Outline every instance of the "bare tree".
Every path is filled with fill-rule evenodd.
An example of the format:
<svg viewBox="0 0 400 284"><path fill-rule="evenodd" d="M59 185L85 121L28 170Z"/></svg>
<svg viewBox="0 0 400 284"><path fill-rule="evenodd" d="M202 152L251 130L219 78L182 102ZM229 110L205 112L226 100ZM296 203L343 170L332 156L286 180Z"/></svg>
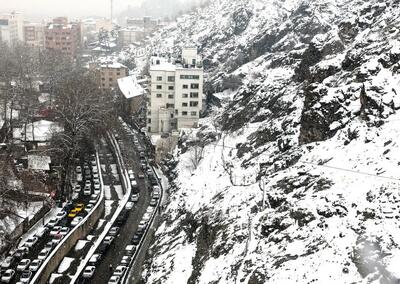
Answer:
<svg viewBox="0 0 400 284"><path fill-rule="evenodd" d="M204 149L204 143L198 140L196 140L193 144L191 151L190 157L189 158L192 165L195 171L197 169L203 157Z"/></svg>

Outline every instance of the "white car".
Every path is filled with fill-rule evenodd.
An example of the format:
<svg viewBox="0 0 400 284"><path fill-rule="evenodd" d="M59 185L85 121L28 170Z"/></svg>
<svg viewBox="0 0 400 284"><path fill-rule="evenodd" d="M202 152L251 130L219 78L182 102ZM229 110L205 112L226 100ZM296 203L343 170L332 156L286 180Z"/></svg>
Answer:
<svg viewBox="0 0 400 284"><path fill-rule="evenodd" d="M86 180L85 183L85 187L89 186L90 188L91 186L91 181L90 180Z"/></svg>
<svg viewBox="0 0 400 284"><path fill-rule="evenodd" d="M94 188L95 192L96 190L100 191L100 183L94 183Z"/></svg>
<svg viewBox="0 0 400 284"><path fill-rule="evenodd" d="M63 219L67 214L65 211L61 211L57 213L56 217L59 221Z"/></svg>
<svg viewBox="0 0 400 284"><path fill-rule="evenodd" d="M57 225L57 224L59 220L58 220L54 218L50 220L46 225L47 227L52 228Z"/></svg>
<svg viewBox="0 0 400 284"><path fill-rule="evenodd" d="M42 227L38 229L35 234L36 237L41 238L49 231L49 228L47 227Z"/></svg>
<svg viewBox="0 0 400 284"><path fill-rule="evenodd" d="M99 174L97 173L93 173L93 180L98 180L99 178Z"/></svg>
<svg viewBox="0 0 400 284"><path fill-rule="evenodd" d="M137 193L133 194L131 196L131 201L134 202L138 202L139 198L139 194Z"/></svg>
<svg viewBox="0 0 400 284"><path fill-rule="evenodd" d="M22 271L26 270L29 265L30 265L31 261L30 259L22 259L18 265L17 267L17 271Z"/></svg>
<svg viewBox="0 0 400 284"><path fill-rule="evenodd" d="M134 203L132 202L127 202L125 208L126 210L130 210L134 207Z"/></svg>
<svg viewBox="0 0 400 284"><path fill-rule="evenodd" d="M79 173L77 174L82 173L82 169L81 166L77 166L76 169L76 173Z"/></svg>
<svg viewBox="0 0 400 284"><path fill-rule="evenodd" d="M113 274L113 275L118 276L122 276L126 270L127 268L126 266L120 265L118 266L117 266Z"/></svg>
<svg viewBox="0 0 400 284"><path fill-rule="evenodd" d="M124 254L129 256L133 256L136 250L136 246L132 245L127 245L129 246L126 246Z"/></svg>
<svg viewBox="0 0 400 284"><path fill-rule="evenodd" d="M51 243L53 244L53 248L54 247L63 239L64 235L59 234L55 236L51 241Z"/></svg>
<svg viewBox="0 0 400 284"><path fill-rule="evenodd" d="M80 193L82 188L81 187L78 183L76 186L75 184L74 191L74 192L79 193Z"/></svg>
<svg viewBox="0 0 400 284"><path fill-rule="evenodd" d="M128 266L129 265L132 258L133 257L129 256L125 255L125 257L124 255L120 263L125 266Z"/></svg>
<svg viewBox="0 0 400 284"><path fill-rule="evenodd" d="M110 245L111 245L112 241L113 243L114 237L112 236L106 236L103 241L103 243Z"/></svg>
<svg viewBox="0 0 400 284"><path fill-rule="evenodd" d="M95 266L87 266L84 271L83 274L83 278L91 278L94 274L95 270Z"/></svg>
<svg viewBox="0 0 400 284"><path fill-rule="evenodd" d="M100 188L96 188L95 186L94 193L94 194L99 195L100 195L101 191Z"/></svg>
<svg viewBox="0 0 400 284"><path fill-rule="evenodd" d="M29 248L31 248L37 243L38 239L37 237L31 237L27 239L24 245L25 246Z"/></svg>
<svg viewBox="0 0 400 284"><path fill-rule="evenodd" d="M93 266L97 264L101 258L100 254L93 254L89 260L88 264Z"/></svg>
<svg viewBox="0 0 400 284"><path fill-rule="evenodd" d="M85 208L84 210L87 212L89 212L93 209L94 205L92 204L88 204Z"/></svg>
<svg viewBox="0 0 400 284"><path fill-rule="evenodd" d="M81 173L77 174L76 178L77 182L82 182L83 181L83 177Z"/></svg>
<svg viewBox="0 0 400 284"><path fill-rule="evenodd" d="M50 251L46 249L42 249L39 254L38 257L39 260L45 260L47 257Z"/></svg>
<svg viewBox="0 0 400 284"><path fill-rule="evenodd" d="M142 219L144 221L148 222L151 218L151 214L147 213L145 213Z"/></svg>
<svg viewBox="0 0 400 284"><path fill-rule="evenodd" d="M131 168L129 171L128 169L128 174L131 175L135 174L134 173L134 172Z"/></svg>
<svg viewBox="0 0 400 284"><path fill-rule="evenodd" d="M98 194L92 194L90 198L89 204L94 204L92 205L96 204L99 196Z"/></svg>
<svg viewBox="0 0 400 284"><path fill-rule="evenodd" d="M84 195L86 196L90 196L91 194L91 188L89 187L90 188L85 187L84 191Z"/></svg>
<svg viewBox="0 0 400 284"><path fill-rule="evenodd" d="M96 166L92 168L92 172L94 173L98 173L98 170Z"/></svg>
<svg viewBox="0 0 400 284"><path fill-rule="evenodd" d="M38 270L42 263L42 260L36 259L34 260L33 260L29 267L29 270L33 272L36 272Z"/></svg>
<svg viewBox="0 0 400 284"><path fill-rule="evenodd" d="M92 167L95 167L97 164L96 160L92 160L91 163Z"/></svg>
<svg viewBox="0 0 400 284"><path fill-rule="evenodd" d="M70 230L70 228L66 227L62 227L60 230L59 234L64 236L67 235Z"/></svg>
<svg viewBox="0 0 400 284"><path fill-rule="evenodd" d="M21 259L21 258L29 253L29 248L25 247L26 246L22 246L20 247L16 250L16 251L14 255L16 258Z"/></svg>
<svg viewBox="0 0 400 284"><path fill-rule="evenodd" d="M136 180L131 180L131 185L132 187L136 187L137 185L137 184Z"/></svg>
<svg viewBox="0 0 400 284"><path fill-rule="evenodd" d="M73 201L77 201L75 200L79 199L79 193L75 192L71 195L73 196L71 197Z"/></svg>
<svg viewBox="0 0 400 284"><path fill-rule="evenodd" d="M12 280L15 274L15 271L12 269L7 269L4 273L1 278L1 282L6 283L10 283Z"/></svg>
<svg viewBox="0 0 400 284"><path fill-rule="evenodd" d="M156 207L149 206L146 211L146 213L151 214L154 212L155 208Z"/></svg>
<svg viewBox="0 0 400 284"><path fill-rule="evenodd" d="M73 221L72 219L70 226L71 224L71 227L77 226L83 218L84 217L78 216L77 216L73 218Z"/></svg>
<svg viewBox="0 0 400 284"><path fill-rule="evenodd" d="M25 283L29 283L32 276L32 272L28 270L24 270L26 271L23 271L21 276L20 278L20 282Z"/></svg>

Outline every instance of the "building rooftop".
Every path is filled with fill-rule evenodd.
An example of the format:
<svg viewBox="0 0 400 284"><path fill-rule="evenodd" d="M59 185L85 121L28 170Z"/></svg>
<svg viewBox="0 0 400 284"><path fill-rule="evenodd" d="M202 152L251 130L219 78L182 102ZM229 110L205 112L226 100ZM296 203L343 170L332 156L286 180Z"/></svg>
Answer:
<svg viewBox="0 0 400 284"><path fill-rule="evenodd" d="M129 76L122 78L118 79L118 85L120 90L126 99L129 99L135 97L140 96L144 94L144 90L142 86L138 83L136 76Z"/></svg>

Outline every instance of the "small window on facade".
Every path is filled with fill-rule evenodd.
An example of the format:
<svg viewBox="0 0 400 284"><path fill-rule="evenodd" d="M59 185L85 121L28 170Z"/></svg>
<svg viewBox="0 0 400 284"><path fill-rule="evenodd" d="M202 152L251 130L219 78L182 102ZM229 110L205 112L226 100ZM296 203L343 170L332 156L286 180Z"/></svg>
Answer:
<svg viewBox="0 0 400 284"><path fill-rule="evenodd" d="M188 89L188 85L183 85L183 89Z"/></svg>
<svg viewBox="0 0 400 284"><path fill-rule="evenodd" d="M173 76L168 76L168 82L174 82L175 81L175 77Z"/></svg>
<svg viewBox="0 0 400 284"><path fill-rule="evenodd" d="M196 111L192 111L191 114L191 116L197 116L197 112Z"/></svg>
<svg viewBox="0 0 400 284"><path fill-rule="evenodd" d="M182 107L187 107L188 105L188 103L182 103Z"/></svg>
<svg viewBox="0 0 400 284"><path fill-rule="evenodd" d="M179 114L179 110L176 109L175 112L176 116L177 115Z"/></svg>
<svg viewBox="0 0 400 284"><path fill-rule="evenodd" d="M162 81L162 77L161 76L157 76L157 81Z"/></svg>
<svg viewBox="0 0 400 284"><path fill-rule="evenodd" d="M188 94L182 94L182 98L188 98Z"/></svg>
<svg viewBox="0 0 400 284"><path fill-rule="evenodd" d="M161 98L162 96L162 94L156 94L157 99L158 98Z"/></svg>
<svg viewBox="0 0 400 284"><path fill-rule="evenodd" d="M148 123L151 123L151 118L149 118L148 121Z"/></svg>
<svg viewBox="0 0 400 284"><path fill-rule="evenodd" d="M168 90L174 90L174 86L168 86Z"/></svg>
<svg viewBox="0 0 400 284"><path fill-rule="evenodd" d="M148 127L148 132L151 132L151 127Z"/></svg>
<svg viewBox="0 0 400 284"><path fill-rule="evenodd" d="M193 92L190 93L190 98L198 98L199 97L199 93Z"/></svg>
<svg viewBox="0 0 400 284"><path fill-rule="evenodd" d="M156 89L161 90L162 89L162 85L158 85L157 84Z"/></svg>
<svg viewBox="0 0 400 284"><path fill-rule="evenodd" d="M174 95L173 94L169 94L168 97L170 99L174 99Z"/></svg>
<svg viewBox="0 0 400 284"><path fill-rule="evenodd" d="M199 89L199 84L195 83L197 84L191 84L191 89Z"/></svg>
<svg viewBox="0 0 400 284"><path fill-rule="evenodd" d="M187 116L188 112L187 114L187 111L183 111L182 114L182 116Z"/></svg>
<svg viewBox="0 0 400 284"><path fill-rule="evenodd" d="M191 101L190 104L191 107L197 107L198 106L198 102L194 101Z"/></svg>
<svg viewBox="0 0 400 284"><path fill-rule="evenodd" d="M173 104L166 104L166 108L174 108L175 105Z"/></svg>

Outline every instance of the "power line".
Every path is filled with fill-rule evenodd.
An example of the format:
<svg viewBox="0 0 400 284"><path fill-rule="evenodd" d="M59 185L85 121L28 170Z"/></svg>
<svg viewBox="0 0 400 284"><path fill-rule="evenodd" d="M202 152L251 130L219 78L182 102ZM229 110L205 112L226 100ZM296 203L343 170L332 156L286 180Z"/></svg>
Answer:
<svg viewBox="0 0 400 284"><path fill-rule="evenodd" d="M363 175L385 179L397 181L400 181L400 179L392 177L384 176L379 175L365 172L362 172L354 170L337 167L333 166L317 164L318 163L306 162L299 161L299 163L307 164L316 166L321 167L342 171L353 173Z"/></svg>

